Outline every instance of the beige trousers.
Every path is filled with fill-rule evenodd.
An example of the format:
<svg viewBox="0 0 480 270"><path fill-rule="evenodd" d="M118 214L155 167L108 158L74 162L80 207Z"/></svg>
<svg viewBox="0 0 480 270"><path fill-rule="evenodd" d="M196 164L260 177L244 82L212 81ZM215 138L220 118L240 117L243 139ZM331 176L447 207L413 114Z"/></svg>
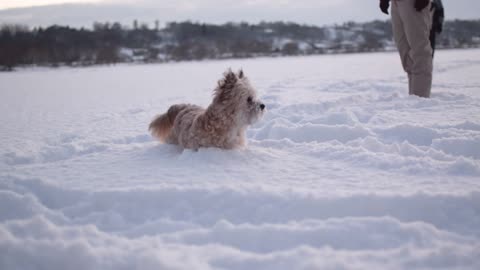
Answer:
<svg viewBox="0 0 480 270"><path fill-rule="evenodd" d="M420 12L416 11L414 7L415 0L392 0L392 5L391 12L394 37L400 56L403 68L408 75L409 83L409 94L428 98L430 96L432 81L433 62L432 55L432 50L429 39L430 31L432 23L432 14L429 6Z"/></svg>

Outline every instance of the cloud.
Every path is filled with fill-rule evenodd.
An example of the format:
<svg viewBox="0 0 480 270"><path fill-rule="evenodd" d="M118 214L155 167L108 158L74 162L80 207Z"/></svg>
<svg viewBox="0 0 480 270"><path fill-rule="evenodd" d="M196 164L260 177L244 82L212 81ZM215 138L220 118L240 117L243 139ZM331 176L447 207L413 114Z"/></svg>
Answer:
<svg viewBox="0 0 480 270"><path fill-rule="evenodd" d="M71 1L67 4L8 10L0 10L0 23L18 23L27 24L32 26L58 24L78 26L91 26L94 21L116 21L129 25L136 19L146 22L152 22L158 19L162 22L188 20L215 23L223 23L231 21L246 21L250 22L271 21L291 21L302 23L320 25L340 23L347 21L368 21L376 19L386 19L390 18L379 11L376 2L352 0L332 0L326 1L304 0L299 1L283 0L279 1L267 0L250 0L246 1L228 0L164 0L160 1L152 0L81 0L77 1ZM475 11L480 9L480 2L472 0L458 0L454 1L445 1L446 14L448 19L461 18L480 18ZM65 0L55 0L51 3L65 3ZM14 7L13 3L3 7ZM94 2L97 4L85 4ZM21 7L29 6L26 4Z"/></svg>
<svg viewBox="0 0 480 270"><path fill-rule="evenodd" d="M163 22L188 20L215 23L223 23L231 21L246 21L250 22L271 21L292 21L311 24L328 24L350 20L367 20L384 17L376 12L376 8L366 8L366 5L352 4L358 7L351 9L345 7L345 1L314 1L310 0L293 2L294 1L283 1L277 2L265 0L261 1L239 1L229 0L219 1L215 0L201 1L188 1L184 0L176 1L151 1L147 0L133 3L129 1L108 1L101 4L75 4L57 5L0 11L0 22L11 22L27 24L33 26L39 25L66 24L77 26L91 26L94 21L116 21L130 25L133 20L137 19L141 21L152 22L157 19Z"/></svg>
<svg viewBox="0 0 480 270"><path fill-rule="evenodd" d="M26 8L34 6L41 6L52 5L70 3L94 3L103 2L103 0L24 0L20 1L16 0L3 0L0 4L0 9L21 8Z"/></svg>
<svg viewBox="0 0 480 270"><path fill-rule="evenodd" d="M245 21L249 22L272 21L291 21L302 23L320 25L340 23L347 21L368 21L376 19L388 19L389 17L379 12L376 2L365 3L365 1L351 0L322 1L306 0L299 1L283 0L279 1L267 0L251 0L247 1L225 0L166 0L162 1L150 0L135 1L131 0L104 0L96 4L85 4L96 0L82 0L81 3L54 5L8 10L0 10L0 23L20 23L32 26L45 26L55 24L90 27L94 21L117 21L130 26L134 19L152 23L156 20L163 22L188 20L212 23L223 23L231 21ZM480 9L480 2L471 0L458 0L453 4L449 2L445 3L447 18L478 18L478 14L474 10ZM58 0L57 3L66 1Z"/></svg>

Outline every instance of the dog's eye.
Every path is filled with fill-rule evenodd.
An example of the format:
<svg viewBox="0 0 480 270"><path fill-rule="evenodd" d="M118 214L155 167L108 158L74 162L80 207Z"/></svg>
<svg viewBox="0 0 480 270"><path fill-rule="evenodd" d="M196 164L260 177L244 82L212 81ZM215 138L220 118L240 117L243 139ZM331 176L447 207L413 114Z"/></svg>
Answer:
<svg viewBox="0 0 480 270"><path fill-rule="evenodd" d="M247 100L248 103L252 103L253 102L253 98L252 97L248 97Z"/></svg>

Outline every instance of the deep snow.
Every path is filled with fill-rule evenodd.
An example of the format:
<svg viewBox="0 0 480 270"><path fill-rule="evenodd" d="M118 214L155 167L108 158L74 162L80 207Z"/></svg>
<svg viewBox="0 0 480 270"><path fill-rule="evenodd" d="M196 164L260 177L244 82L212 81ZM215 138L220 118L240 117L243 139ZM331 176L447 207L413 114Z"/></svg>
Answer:
<svg viewBox="0 0 480 270"><path fill-rule="evenodd" d="M126 65L71 69L28 69L0 74L0 269L439 269L480 269L480 75L480 50L440 51L436 54L433 94L431 100L408 96L405 76L396 53L389 53L217 61L155 65ZM187 102L206 106L210 101L213 88L223 72L228 68L243 68L267 106L266 116L248 131L249 145L244 149L229 151L203 148L197 152L155 142L146 130L150 120L173 104Z"/></svg>

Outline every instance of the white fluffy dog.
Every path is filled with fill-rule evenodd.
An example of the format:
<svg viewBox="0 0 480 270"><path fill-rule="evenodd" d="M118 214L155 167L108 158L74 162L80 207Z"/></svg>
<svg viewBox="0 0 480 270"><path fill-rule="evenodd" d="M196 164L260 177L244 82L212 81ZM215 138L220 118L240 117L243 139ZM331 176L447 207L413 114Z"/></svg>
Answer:
<svg viewBox="0 0 480 270"><path fill-rule="evenodd" d="M158 116L150 123L149 129L155 137L164 142L172 144L177 144L185 148L196 149L203 147L216 147L226 149L231 149L245 145L245 134L247 126L252 124L258 120L263 114L265 110L265 105L257 99L255 91L242 71L237 74L229 70L224 74L224 78L219 81L217 87L214 91L214 98L212 103L205 109L199 106L188 104L179 104L171 106L166 113Z"/></svg>

